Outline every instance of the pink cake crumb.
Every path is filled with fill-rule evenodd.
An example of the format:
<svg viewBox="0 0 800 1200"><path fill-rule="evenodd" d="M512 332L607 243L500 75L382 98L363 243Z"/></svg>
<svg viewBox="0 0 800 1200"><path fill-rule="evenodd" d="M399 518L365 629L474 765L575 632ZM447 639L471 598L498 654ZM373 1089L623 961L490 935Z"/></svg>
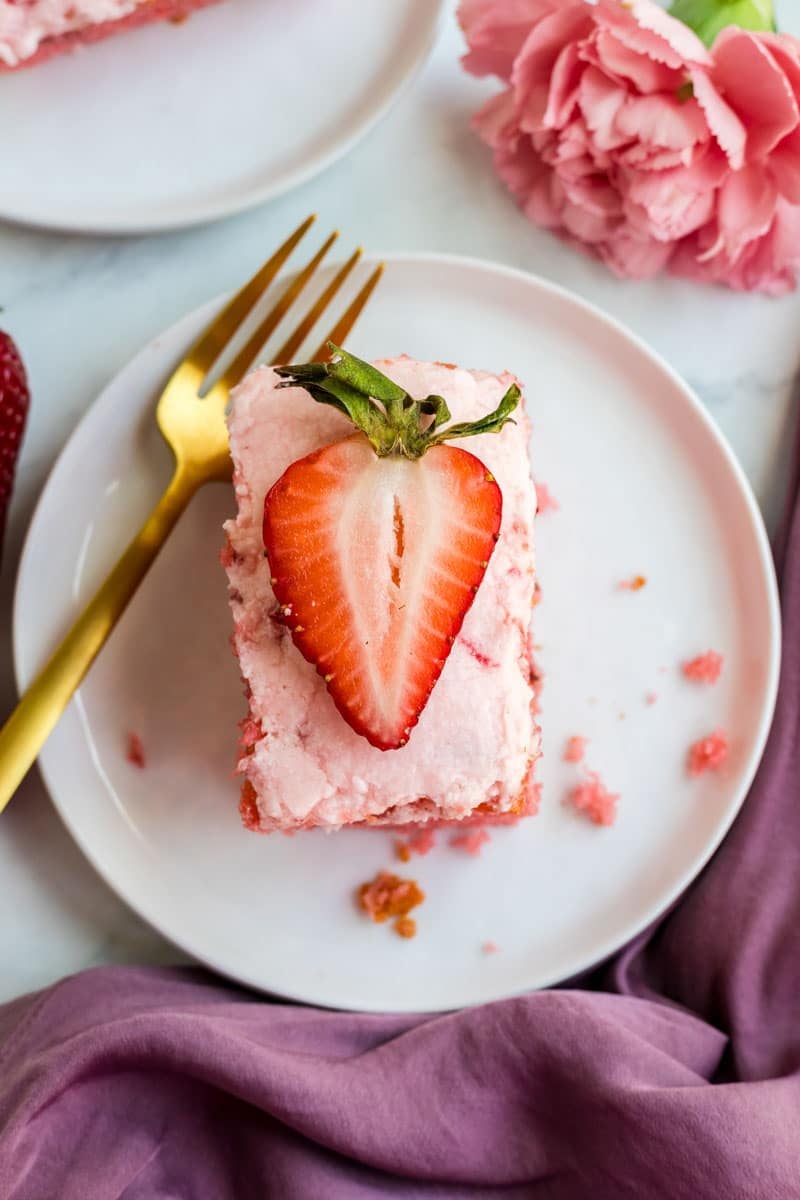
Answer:
<svg viewBox="0 0 800 1200"><path fill-rule="evenodd" d="M650 691L645 694L644 700L646 705L651 706L657 702L658 698L658 694L654 691Z"/></svg>
<svg viewBox="0 0 800 1200"><path fill-rule="evenodd" d="M616 820L616 807L619 796L608 791L597 772L588 771L585 780L570 791L568 799L575 809L585 814L593 823L603 826L611 826Z"/></svg>
<svg viewBox="0 0 800 1200"><path fill-rule="evenodd" d="M435 845L435 831L431 828L425 826L415 831L408 839L397 839L395 843L395 851L398 858L404 862L408 862L414 853L425 857Z"/></svg>
<svg viewBox="0 0 800 1200"><path fill-rule="evenodd" d="M684 677L692 681L713 684L717 682L722 671L724 659L722 655L710 649L705 653L682 663L681 668Z"/></svg>
<svg viewBox="0 0 800 1200"><path fill-rule="evenodd" d="M550 511L558 511L560 508L560 504L547 485L539 481L535 481L535 485L537 498L537 515L541 515Z"/></svg>
<svg viewBox="0 0 800 1200"><path fill-rule="evenodd" d="M475 828L468 832L460 833L451 838L449 843L453 848L460 849L472 856L478 856L481 852L482 846L490 841L490 837L484 828Z"/></svg>
<svg viewBox="0 0 800 1200"><path fill-rule="evenodd" d="M542 594L542 590L540 585L537 580L534 585L534 594L533 598L532 607L537 607L541 602Z"/></svg>
<svg viewBox="0 0 800 1200"><path fill-rule="evenodd" d="M243 750L247 750L258 742L263 735L263 731L260 725L252 716L248 716L239 723L240 733L238 744Z"/></svg>
<svg viewBox="0 0 800 1200"><path fill-rule="evenodd" d="M500 947L493 941L486 941L482 946L482 952L486 955L496 954L500 951Z"/></svg>
<svg viewBox="0 0 800 1200"><path fill-rule="evenodd" d="M567 741L563 756L563 761L571 763L578 763L582 761L584 757L588 739L582 736L575 735L570 737Z"/></svg>
<svg viewBox="0 0 800 1200"><path fill-rule="evenodd" d="M128 741L126 757L127 761L139 768L142 769L146 766L146 759L142 741L138 734L131 732L128 735Z"/></svg>
<svg viewBox="0 0 800 1200"><path fill-rule="evenodd" d="M382 923L394 918L394 928L400 937L409 938L416 935L416 923L408 914L425 900L425 894L414 880L406 880L385 871L380 871L373 880L363 883L358 889L357 895L359 906L373 922Z"/></svg>
<svg viewBox="0 0 800 1200"><path fill-rule="evenodd" d="M634 592L643 589L647 583L646 577L642 575L637 575L628 579L620 581L617 586L619 590L631 591Z"/></svg>
<svg viewBox="0 0 800 1200"><path fill-rule="evenodd" d="M710 770L716 770L726 761L729 751L729 743L727 735L723 729L717 729L712 733L692 744L689 750L687 766L689 774L693 776L698 776Z"/></svg>

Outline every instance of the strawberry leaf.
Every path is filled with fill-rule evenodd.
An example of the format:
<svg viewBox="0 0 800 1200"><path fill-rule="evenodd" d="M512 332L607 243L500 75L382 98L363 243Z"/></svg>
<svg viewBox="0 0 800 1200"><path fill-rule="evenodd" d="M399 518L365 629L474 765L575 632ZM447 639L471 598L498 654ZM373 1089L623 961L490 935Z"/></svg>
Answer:
<svg viewBox="0 0 800 1200"><path fill-rule="evenodd" d="M469 437L485 433L498 432L503 428L506 423L514 423L510 415L517 407L521 396L520 389L515 385L511 385L494 411L477 421L461 423L448 426L429 439L429 444L433 445L456 439Z"/></svg>
<svg viewBox="0 0 800 1200"><path fill-rule="evenodd" d="M420 410L423 415L428 416L433 416L434 420L429 427L429 431L434 431L440 426L451 420L451 414L444 398L437 395L430 395L420 402Z"/></svg>
<svg viewBox="0 0 800 1200"><path fill-rule="evenodd" d="M329 365L329 373L334 377L343 381L362 393L385 405L389 417L395 417L402 411L403 403L409 396L404 389L368 363L352 355L330 342L327 347L336 356Z"/></svg>
<svg viewBox="0 0 800 1200"><path fill-rule="evenodd" d="M379 456L399 454L412 459L420 458L431 447L448 441L501 430L518 404L521 392L515 384L510 387L495 410L476 421L448 425L451 415L445 399L437 394L417 400L376 368L330 343L332 361L274 368L283 379L279 387L301 386L318 402L334 407L347 416L368 439Z"/></svg>

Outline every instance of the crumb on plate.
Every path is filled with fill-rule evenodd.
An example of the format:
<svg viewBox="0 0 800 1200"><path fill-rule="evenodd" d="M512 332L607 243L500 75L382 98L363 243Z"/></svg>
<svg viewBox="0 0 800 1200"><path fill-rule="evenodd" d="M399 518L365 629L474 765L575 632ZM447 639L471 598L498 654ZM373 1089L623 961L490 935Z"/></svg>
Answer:
<svg viewBox="0 0 800 1200"><path fill-rule="evenodd" d="M542 589L537 579L534 585L534 591L532 607L537 607L541 603L542 593Z"/></svg>
<svg viewBox="0 0 800 1200"><path fill-rule="evenodd" d="M142 741L138 734L131 731L128 735L128 740L126 757L128 762L140 768L146 767L146 760L144 748Z"/></svg>
<svg viewBox="0 0 800 1200"><path fill-rule="evenodd" d="M450 839L450 846L459 849L472 856L478 856L481 852L482 846L490 841L490 836L484 828L478 827L456 835Z"/></svg>
<svg viewBox="0 0 800 1200"><path fill-rule="evenodd" d="M485 955L489 955L497 953L500 951L500 947L493 941L485 941L481 947L482 951Z"/></svg>
<svg viewBox="0 0 800 1200"><path fill-rule="evenodd" d="M409 862L413 854L423 856L428 854L435 844L435 834L434 829L424 826L413 832L407 839L397 839L395 843L395 854L403 862Z"/></svg>
<svg viewBox="0 0 800 1200"><path fill-rule="evenodd" d="M687 765L688 771L691 776L698 776L710 770L716 770L726 761L729 751L729 743L727 735L723 729L717 729L709 735L693 743L689 749Z"/></svg>
<svg viewBox="0 0 800 1200"><path fill-rule="evenodd" d="M582 761L584 757L588 739L582 736L575 735L568 738L563 754L563 761L571 763L578 763Z"/></svg>
<svg viewBox="0 0 800 1200"><path fill-rule="evenodd" d="M617 586L619 590L632 591L638 591L645 587L647 583L646 577L642 575L636 575L629 579L620 581Z"/></svg>
<svg viewBox="0 0 800 1200"><path fill-rule="evenodd" d="M658 694L654 691L650 691L645 694L644 700L646 705L651 706L657 702L658 698Z"/></svg>
<svg viewBox="0 0 800 1200"><path fill-rule="evenodd" d="M584 780L570 791L567 798L570 804L578 811L584 814L596 825L611 826L616 820L616 807L619 795L608 791L597 772L588 771Z"/></svg>
<svg viewBox="0 0 800 1200"><path fill-rule="evenodd" d="M535 481L535 485L537 498L537 515L541 515L549 511L558 511L561 505L545 483L539 481Z"/></svg>
<svg viewBox="0 0 800 1200"><path fill-rule="evenodd" d="M361 884L357 891L358 905L374 923L383 923L390 919L395 919L395 930L401 937L410 938L416 934L416 923L408 917L409 912L424 901L425 895L414 880L407 880L386 871L380 871L373 880Z"/></svg>
<svg viewBox="0 0 800 1200"><path fill-rule="evenodd" d="M722 655L712 650L708 650L707 652L681 664L682 675L690 681L714 684L719 679L722 669L724 660Z"/></svg>

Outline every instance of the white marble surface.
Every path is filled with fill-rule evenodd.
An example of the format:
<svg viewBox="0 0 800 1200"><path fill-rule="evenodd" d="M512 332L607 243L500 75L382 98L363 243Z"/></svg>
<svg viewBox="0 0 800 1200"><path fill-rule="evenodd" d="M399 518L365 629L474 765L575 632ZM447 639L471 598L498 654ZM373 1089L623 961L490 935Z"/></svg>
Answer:
<svg viewBox="0 0 800 1200"><path fill-rule="evenodd" d="M29 367L34 401L0 576L0 711L8 711L14 699L10 649L10 620L15 571L25 529L48 470L76 422L104 384L147 339L201 301L237 284L301 216L312 210L372 251L419 249L466 253L527 268L574 290L629 325L689 380L727 435L752 482L771 529L780 510L800 345L800 294L778 301L701 288L667 278L644 284L622 284L596 265L525 222L489 169L486 153L469 131L468 117L487 88L463 76L458 67L459 35L450 21L427 68L389 117L346 160L296 192L251 213L199 230L144 239L94 239L46 235L0 226L0 323L18 339ZM64 974L101 962L179 962L178 953L130 912L98 878L64 831L34 770L0 821L0 1000L43 985ZM784 25L800 35L800 13L785 13ZM391 181L377 195L374 181Z"/></svg>

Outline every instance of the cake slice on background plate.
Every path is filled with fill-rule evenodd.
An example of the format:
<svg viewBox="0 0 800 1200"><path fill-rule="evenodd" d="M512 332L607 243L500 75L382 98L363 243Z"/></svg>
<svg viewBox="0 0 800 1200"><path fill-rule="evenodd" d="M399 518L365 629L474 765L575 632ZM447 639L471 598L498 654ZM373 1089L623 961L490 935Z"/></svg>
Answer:
<svg viewBox="0 0 800 1200"><path fill-rule="evenodd" d="M242 817L247 828L263 831L512 819L536 809L534 767L540 748L529 625L535 586L533 537L536 499L528 458L528 425L515 378L400 357L368 365L338 350L331 365L254 370L235 391L229 421L238 516L225 524L228 541L223 553L234 620L233 642L249 697L249 714L241 726Z"/></svg>
<svg viewBox="0 0 800 1200"><path fill-rule="evenodd" d="M98 41L116 33L153 22L167 20L179 24L193 12L221 0L0 0L0 73L13 71L38 64L81 45Z"/></svg>

